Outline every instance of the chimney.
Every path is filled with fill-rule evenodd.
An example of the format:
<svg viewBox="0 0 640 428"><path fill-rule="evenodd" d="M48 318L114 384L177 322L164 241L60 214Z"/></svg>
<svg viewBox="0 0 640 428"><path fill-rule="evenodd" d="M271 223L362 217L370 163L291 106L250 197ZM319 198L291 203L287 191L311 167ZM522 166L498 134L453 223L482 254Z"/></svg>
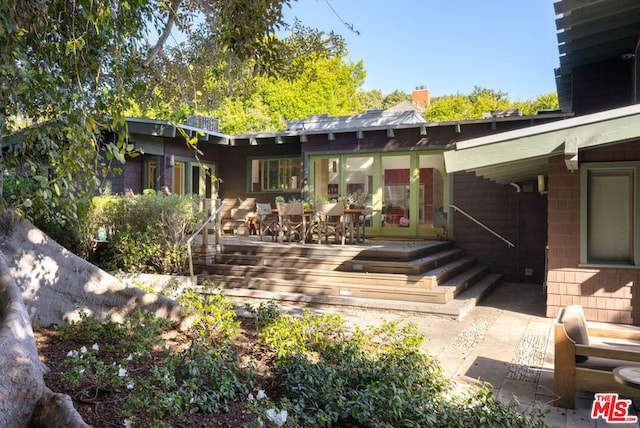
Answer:
<svg viewBox="0 0 640 428"><path fill-rule="evenodd" d="M426 88L426 86L417 86L412 93L412 102L416 105L424 109L425 108L430 105L430 92Z"/></svg>

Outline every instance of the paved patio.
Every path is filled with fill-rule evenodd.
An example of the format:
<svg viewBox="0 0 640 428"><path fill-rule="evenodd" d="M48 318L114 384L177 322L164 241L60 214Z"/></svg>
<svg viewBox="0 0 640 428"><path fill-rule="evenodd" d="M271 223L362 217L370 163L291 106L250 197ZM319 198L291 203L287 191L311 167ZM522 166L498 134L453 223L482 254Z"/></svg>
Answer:
<svg viewBox="0 0 640 428"><path fill-rule="evenodd" d="M428 316L394 311L366 310L350 307L329 307L313 308L314 311L340 313L349 325L377 325L383 320L400 320L417 324L426 337L424 349L439 358L445 374L454 380L463 388L478 381L489 382L495 395L504 400L510 400L515 396L523 409L527 409L535 401L549 410L546 420L550 427L639 427L640 424L610 424L602 419L591 419L592 396L586 394L577 399L577 409L562 409L550 405L554 398L553 389L553 320L545 316L545 299L541 285L504 283L499 285L464 318L458 321L436 316ZM283 303L281 307L294 313L301 308L292 303ZM638 414L637 405L632 414Z"/></svg>

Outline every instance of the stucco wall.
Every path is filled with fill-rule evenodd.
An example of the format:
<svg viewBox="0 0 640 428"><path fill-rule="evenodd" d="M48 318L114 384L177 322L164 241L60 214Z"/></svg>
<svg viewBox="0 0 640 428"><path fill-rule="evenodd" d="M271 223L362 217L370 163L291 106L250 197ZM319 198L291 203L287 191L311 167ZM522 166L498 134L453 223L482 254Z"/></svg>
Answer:
<svg viewBox="0 0 640 428"><path fill-rule="evenodd" d="M571 304L579 304L583 306L588 320L640 325L640 303L638 285L640 281L640 268L608 268L585 266L580 266L580 173L568 171L562 156L550 159L549 170L548 221L549 259L548 263L547 316L555 317L561 307ZM580 163L640 160L640 141L581 152Z"/></svg>

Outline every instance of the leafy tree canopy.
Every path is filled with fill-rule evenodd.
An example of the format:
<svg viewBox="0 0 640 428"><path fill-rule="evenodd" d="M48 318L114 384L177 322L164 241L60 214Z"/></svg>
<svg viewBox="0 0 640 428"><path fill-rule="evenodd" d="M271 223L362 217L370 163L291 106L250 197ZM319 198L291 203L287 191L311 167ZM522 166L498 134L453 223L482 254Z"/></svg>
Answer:
<svg viewBox="0 0 640 428"><path fill-rule="evenodd" d="M389 94L384 97L382 107L385 109L392 107L406 100L411 101L411 95L406 93L399 90L395 90Z"/></svg>
<svg viewBox="0 0 640 428"><path fill-rule="evenodd" d="M125 126L124 113L129 96L152 78L159 80L176 76L168 73L165 58L171 58L172 51L163 49L172 29L177 28L188 38L202 38L201 52L214 45L216 55L224 55L227 65L251 60L262 73L275 73L286 56L287 50L273 34L284 25L282 10L292 0L74 0L24 0L20 2L0 1L0 99L0 137L10 148L0 160L0 192L14 207L33 218L38 217L64 224L77 219L75 199L93 191L100 183L100 167L114 160L122 160L133 148L121 141L108 142L105 152L101 152L100 131L109 126L115 129ZM10 189L4 192L3 179L8 172L18 172ZM33 209L34 201L50 200L51 204ZM194 61L193 73L212 73L209 69L200 70ZM163 108L169 109L173 99L165 96ZM185 111L194 104L190 98L182 104ZM18 127L38 124L17 134ZM158 41L152 46L148 43L149 39ZM216 60L220 71L224 65Z"/></svg>
<svg viewBox="0 0 640 428"><path fill-rule="evenodd" d="M539 96L534 100L526 101L513 101L509 100L507 92L503 92L476 86L470 94L466 95L461 94L440 96L440 97L432 98L430 106L428 106L425 112L425 118L430 121L447 121L482 118L484 113L496 110L515 109L521 109L523 115L535 115L539 110L559 108L558 99L555 93L544 94Z"/></svg>

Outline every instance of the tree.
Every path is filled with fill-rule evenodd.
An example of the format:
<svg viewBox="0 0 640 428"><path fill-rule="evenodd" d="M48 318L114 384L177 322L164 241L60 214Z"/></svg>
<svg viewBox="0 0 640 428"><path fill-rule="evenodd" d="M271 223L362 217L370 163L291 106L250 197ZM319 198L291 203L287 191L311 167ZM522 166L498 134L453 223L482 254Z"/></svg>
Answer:
<svg viewBox="0 0 640 428"><path fill-rule="evenodd" d="M557 93L554 92L538 95L534 100L520 101L513 102L514 108L521 108L523 115L535 115L538 111L545 110L551 110L559 108L559 103Z"/></svg>
<svg viewBox="0 0 640 428"><path fill-rule="evenodd" d="M425 118L430 121L446 121L472 119L478 119L483 117L483 113L487 113L495 110L514 109L521 109L523 115L531 115L536 114L538 110L558 108L558 101L556 93L551 93L538 96L534 101L518 101L514 102L510 101L506 92L489 89L476 86L470 94L466 95L459 93L455 95L449 95L433 98L430 106L428 106L425 112Z"/></svg>
<svg viewBox="0 0 640 428"><path fill-rule="evenodd" d="M406 100L409 101L411 100L411 95L408 94L399 90L395 90L389 94L384 97L382 108L387 109L392 107Z"/></svg>
<svg viewBox="0 0 640 428"><path fill-rule="evenodd" d="M124 116L128 95L157 64L171 29L176 25L188 34L197 31L189 24L194 17L201 16L218 44L231 60L239 61L252 57L264 73L274 72L280 56L279 42L271 35L282 22L282 7L291 0L127 0L24 0L0 3L0 138L4 150L0 150L0 195L11 197L10 203L23 213L47 218L62 225L77 220L77 199L90 193L99 185L99 168L114 160L124 160L124 155L133 149L123 140L106 142L100 139L104 128L118 130L125 126ZM1 402L0 425L15 427L38 426L86 427L67 397L56 395L44 385L31 327L47 321L38 317L41 309L53 305L56 323L67 313L56 305L88 306L95 304L95 312L107 314L114 308L125 311L140 307L154 308L157 298L108 280L96 268L82 262L12 216L8 209L2 218L0 264L0 336L4 357L0 362L2 396L11 398ZM157 26L160 35L153 47L145 42L150 26ZM15 180L10 196L4 190L4 178L10 170ZM27 311L21 293L37 297ZM39 201L51 201L34 211L29 210ZM166 301L167 316L176 307Z"/></svg>
<svg viewBox="0 0 640 428"><path fill-rule="evenodd" d="M383 99L382 92L379 90L375 89L370 91L358 91L356 95L358 98L360 104L365 111L372 110L379 110L383 108Z"/></svg>
<svg viewBox="0 0 640 428"><path fill-rule="evenodd" d="M215 52L223 54L229 65L251 59L260 73L276 73L285 56L286 49L273 33L284 25L282 8L292 0L136 0L124 2L113 0L77 0L73 2L62 0L26 0L18 3L6 2L0 3L0 42L3 47L0 56L0 141L12 141L5 157L0 159L0 194L7 196L3 189L4 171L21 171L12 190L30 188L30 192L13 192L10 203L23 214L63 224L77 221L76 198L92 193L100 185L101 171L115 161L123 161L126 153L136 153L124 140L103 143L100 139L104 128L120 129L125 126L124 115L129 95L153 78L176 77L176 74L165 74L165 42L175 27L191 38L200 37L203 43L199 46L201 51L212 45ZM151 47L146 40L156 31L159 35ZM17 135L18 127L26 124L33 126ZM51 202L33 209L34 200ZM193 99L186 99L186 104L193 105Z"/></svg>

